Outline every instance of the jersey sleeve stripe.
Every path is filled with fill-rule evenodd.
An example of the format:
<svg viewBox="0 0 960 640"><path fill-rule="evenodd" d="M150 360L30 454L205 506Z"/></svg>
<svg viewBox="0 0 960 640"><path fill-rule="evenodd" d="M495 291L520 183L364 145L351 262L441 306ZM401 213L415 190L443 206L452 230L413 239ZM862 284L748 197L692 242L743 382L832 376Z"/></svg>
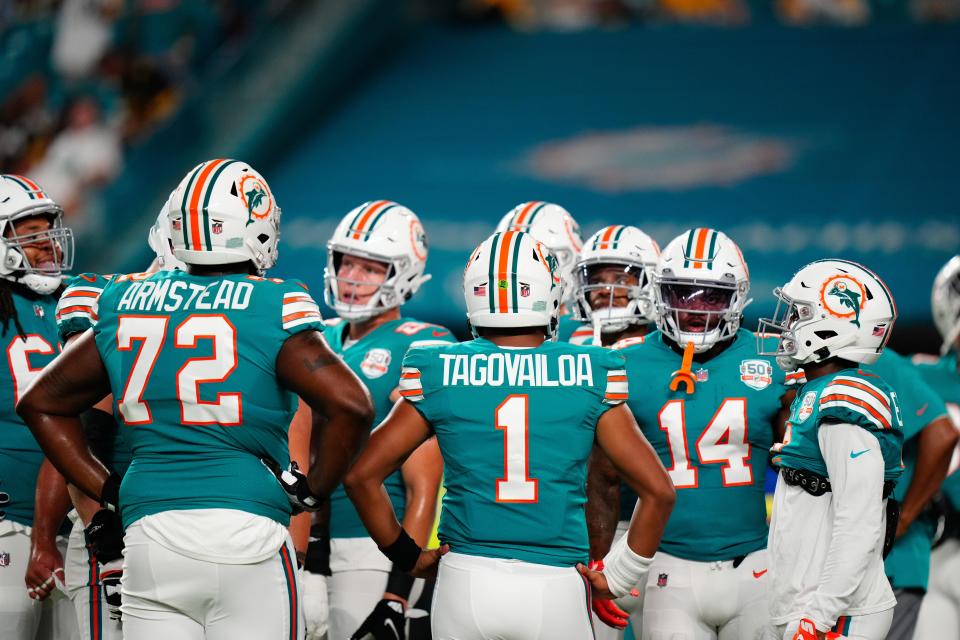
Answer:
<svg viewBox="0 0 960 640"><path fill-rule="evenodd" d="M102 292L102 290L93 288L78 287L67 290L62 296L62 298L83 297L88 297L97 298Z"/></svg>
<svg viewBox="0 0 960 640"><path fill-rule="evenodd" d="M427 339L423 340L414 341L409 344L408 348L443 345L450 344L448 341L438 340Z"/></svg>
<svg viewBox="0 0 960 640"><path fill-rule="evenodd" d="M832 407L845 409L857 413L870 422L877 428L883 430L884 428L882 424L860 406L841 401L834 401L821 406L821 409L830 408Z"/></svg>
<svg viewBox="0 0 960 640"><path fill-rule="evenodd" d="M889 409L889 401L888 397L873 385L868 383L846 378L837 378L831 382L830 386L839 385L843 385L863 390L875 398L887 409Z"/></svg>
<svg viewBox="0 0 960 640"><path fill-rule="evenodd" d="M624 375L608 375L607 379L608 383L615 382L626 382L628 378Z"/></svg>
<svg viewBox="0 0 960 640"><path fill-rule="evenodd" d="M313 323L318 323L322 322L322 318L319 313L315 314L310 314L303 317L291 320L282 324L283 330L288 330L304 324Z"/></svg>
<svg viewBox="0 0 960 640"><path fill-rule="evenodd" d="M308 317L322 319L321 314L317 311L309 310L305 310L288 314L282 317L282 322L286 324L291 321L303 318L310 318Z"/></svg>
<svg viewBox="0 0 960 640"><path fill-rule="evenodd" d="M311 300L312 301L303 301L283 304L281 312L285 315L299 311L315 311L319 312L319 308L317 304Z"/></svg>
<svg viewBox="0 0 960 640"><path fill-rule="evenodd" d="M861 389L849 386L833 385L828 385L823 392L823 397L834 395L845 395L850 396L872 407L880 415L889 422L891 421L891 413L889 405L885 405L880 402L871 394Z"/></svg>
<svg viewBox="0 0 960 640"><path fill-rule="evenodd" d="M314 302L312 298L309 294L297 292L292 292L290 293L285 293L283 298L284 304L291 303L289 302L305 301Z"/></svg>
<svg viewBox="0 0 960 640"><path fill-rule="evenodd" d="M889 420L885 419L879 412L867 403L860 399L847 395L834 394L825 396L821 399L820 408L822 409L834 406L851 409L865 415L884 429L889 429L890 425Z"/></svg>
<svg viewBox="0 0 960 640"><path fill-rule="evenodd" d="M830 384L834 384L845 381L855 382L870 388L878 394L884 397L887 397L886 392L864 378L840 375L833 379ZM872 377L878 377L867 372L860 372L864 375L869 375Z"/></svg>
<svg viewBox="0 0 960 640"><path fill-rule="evenodd" d="M79 305L75 305L73 306L65 307L56 311L56 316L58 319L64 316L72 314L77 314L90 317L96 320L97 316L96 311L91 306Z"/></svg>

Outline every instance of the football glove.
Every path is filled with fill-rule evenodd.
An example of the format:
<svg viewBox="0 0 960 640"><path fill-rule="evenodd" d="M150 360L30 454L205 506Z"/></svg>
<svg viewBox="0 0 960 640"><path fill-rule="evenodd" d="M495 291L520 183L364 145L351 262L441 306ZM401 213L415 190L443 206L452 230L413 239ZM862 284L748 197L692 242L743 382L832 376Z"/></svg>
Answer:
<svg viewBox="0 0 960 640"><path fill-rule="evenodd" d="M325 637L328 630L329 618L329 609L326 579L323 575L304 570L302 574L302 603L305 626L305 640L320 640Z"/></svg>
<svg viewBox="0 0 960 640"><path fill-rule="evenodd" d="M124 545L123 537L124 533L121 517L113 510L105 508L96 512L92 518L90 523L84 530L85 541L90 553L101 563L105 564L121 558Z"/></svg>
<svg viewBox="0 0 960 640"><path fill-rule="evenodd" d="M308 546L303 568L307 572L327 576L331 576L330 561L330 538L324 526L319 524L313 524L310 530Z"/></svg>
<svg viewBox="0 0 960 640"><path fill-rule="evenodd" d="M111 561L105 565L101 565L100 572L100 581L102 586L108 614L111 620L118 621L122 620L120 611L121 603L122 558Z"/></svg>
<svg viewBox="0 0 960 640"><path fill-rule="evenodd" d="M306 474L301 471L295 461L291 461L288 469L281 469L273 460L261 459L263 463L274 475L287 495L294 516L305 511L313 512L321 508L323 499L313 494L309 487Z"/></svg>
<svg viewBox="0 0 960 640"><path fill-rule="evenodd" d="M402 604L395 600L381 599L371 613L350 638L350 640L366 640L367 637L371 637L375 640L406 640L405 625L405 618Z"/></svg>
<svg viewBox="0 0 960 640"><path fill-rule="evenodd" d="M629 620L629 614L618 606L613 600L607 600L596 598L592 598L592 608L598 619L606 625L619 630L623 630L627 627ZM603 571L604 565L603 560L592 560L589 565L590 569L596 571Z"/></svg>

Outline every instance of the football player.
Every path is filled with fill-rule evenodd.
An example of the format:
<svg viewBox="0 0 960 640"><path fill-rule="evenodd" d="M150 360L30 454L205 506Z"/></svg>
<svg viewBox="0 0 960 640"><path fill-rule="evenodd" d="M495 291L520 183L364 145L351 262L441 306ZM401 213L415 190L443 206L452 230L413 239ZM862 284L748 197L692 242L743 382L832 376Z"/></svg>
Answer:
<svg viewBox="0 0 960 640"><path fill-rule="evenodd" d="M465 343L411 349L404 358L400 392L403 398L372 436L370 447L349 472L344 486L376 543L402 569L422 576L440 569L431 622L436 640L493 638L591 638L590 593L606 598L624 595L647 570L674 497L668 477L623 404L628 394L622 358L616 351L551 342L559 307L560 278L548 249L528 234L507 229L485 240L471 255L464 273L464 294L474 340ZM440 530L441 549L424 551L401 525L381 484L425 440L435 435L447 466ZM602 573L586 568L588 544L584 514L586 463L594 442L598 442L643 500L630 529L615 548Z"/></svg>
<svg viewBox="0 0 960 640"><path fill-rule="evenodd" d="M929 589L923 601L915 633L916 638L937 638L960 637L960 514L960 474L956 473L956 459L951 469L952 473L943 484L941 491L947 514L941 541L933 552L930 566ZM946 404L955 428L960 429L960 254L950 259L941 269L935 278L931 296L933 319L943 341L940 357L916 357L918 370L926 382L936 391Z"/></svg>
<svg viewBox="0 0 960 640"><path fill-rule="evenodd" d="M401 308L431 276L424 274L427 257L427 237L417 216L409 209L392 201L369 201L349 212L341 221L328 244L328 258L325 276L325 302L337 312L338 319L329 323L324 335L332 350L340 356L371 392L376 412L375 424L384 419L399 396L400 369L404 353L412 346L456 341L446 328L401 316ZM329 640L346 640L357 631L357 638L390 622L399 630L405 627L404 615L413 583L410 577L398 569L391 571L391 562L377 549L341 486L331 495L329 520L331 577L327 582L330 609ZM418 545L426 545L436 516L436 503L444 464L434 438L430 440L407 459L400 469L385 480L385 486L396 512ZM430 605L421 598L415 608L428 611ZM430 621L418 617L416 624L428 629Z"/></svg>
<svg viewBox="0 0 960 640"><path fill-rule="evenodd" d="M570 343L623 347L640 341L652 330L655 319L652 280L660 250L655 241L634 226L612 225L601 229L586 241L573 270L574 288L572 310L573 317L584 324L570 336ZM612 640L623 637L622 631L629 617L634 629L639 631L642 600L636 592L619 601L593 600L594 610L601 624L595 622L596 635L601 640ZM606 501L612 502L602 511L620 509L620 516L614 540L623 535L627 529L637 497L625 486L620 486L619 503L616 488L591 482L587 488L587 520L597 522L590 512ZM591 534L606 538L610 533L591 530ZM601 567L603 562L597 561L592 566Z"/></svg>
<svg viewBox="0 0 960 640"><path fill-rule="evenodd" d="M784 371L804 370L807 382L797 389L783 440L773 447L773 463L780 468L770 526L770 611L776 637L795 640L822 639L831 631L842 637L883 640L890 626L896 599L884 573L883 552L892 544L896 527L896 506L891 494L902 469L903 424L897 394L878 376L858 367L873 364L887 343L897 314L891 293L877 275L860 265L844 260L820 260L801 268L786 285L774 291L779 303L773 319L760 321L761 333L779 335L776 349L769 350L758 340L758 351L773 356Z"/></svg>
<svg viewBox="0 0 960 640"><path fill-rule="evenodd" d="M560 205L540 201L532 201L518 204L502 218L496 229L497 233L512 230L530 233L536 240L544 244L555 257L563 286L558 321L557 340L579 344L586 342L593 333L571 315L569 307L573 302L574 280L574 267L583 245L580 227L569 212Z"/></svg>
<svg viewBox="0 0 960 640"><path fill-rule="evenodd" d="M298 574L287 528L293 508L317 508L339 480L367 437L373 412L366 389L324 342L318 306L300 284L262 277L276 261L280 211L264 178L244 162L218 159L198 164L171 194L167 208L175 256L187 264L187 270L115 276L98 297L96 325L75 340L19 401L18 409L53 464L78 488L101 503L87 535L91 553L101 557L124 545L123 620L125 636L145 639L225 637L302 638ZM111 392L134 456L122 484L88 450L78 415ZM317 460L305 476L288 466L287 428L297 406L297 394L312 407L315 420L312 441Z"/></svg>
<svg viewBox="0 0 960 640"><path fill-rule="evenodd" d="M19 175L1 175L0 180L0 321L8 371L0 402L4 434L0 449L0 628L4 637L13 640L34 640L41 625L60 638L76 637L76 622L69 601L60 594L48 599L63 583L63 554L66 548L66 523L64 517L69 499L62 483L51 492L37 497L60 506L60 518L52 522L35 522L34 505L37 477L43 458L41 449L13 408L40 371L52 361L58 350L55 310L63 272L72 267L73 233L62 225L63 211L34 181ZM31 555L31 538L39 543Z"/></svg>
<svg viewBox="0 0 960 640"><path fill-rule="evenodd" d="M631 395L628 406L668 470L677 492L677 501L646 582L637 586L643 593L642 638L686 637L692 640L722 639L752 640L762 637L767 628L767 529L764 484L768 451L784 418L785 377L771 359L756 356L754 335L740 326L750 287L748 268L737 245L723 233L706 227L685 231L667 245L659 256L653 282L657 331L638 343L619 350L626 358L629 383L644 392ZM590 504L593 558L600 560L606 555L617 520L616 476L595 455L590 480L606 498ZM625 511L634 508L632 495Z"/></svg>

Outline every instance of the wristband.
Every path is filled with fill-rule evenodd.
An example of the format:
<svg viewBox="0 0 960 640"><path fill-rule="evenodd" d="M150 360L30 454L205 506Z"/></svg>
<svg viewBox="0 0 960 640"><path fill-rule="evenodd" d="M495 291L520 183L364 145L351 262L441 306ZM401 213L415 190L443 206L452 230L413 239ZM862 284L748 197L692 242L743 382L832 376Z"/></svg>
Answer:
<svg viewBox="0 0 960 640"><path fill-rule="evenodd" d="M393 562L395 566L404 572L409 572L414 568L422 550L402 527L400 533L395 541L391 544L385 547L379 547L382 553Z"/></svg>
<svg viewBox="0 0 960 640"><path fill-rule="evenodd" d="M390 572L385 590L385 593L389 593L404 599L408 600L415 578L404 572L399 567L395 565Z"/></svg>
<svg viewBox="0 0 960 640"><path fill-rule="evenodd" d="M606 578L609 591L617 598L627 595L646 575L653 560L642 556L630 549L627 543L627 535L623 535L615 544L604 560L604 566L603 573Z"/></svg>
<svg viewBox="0 0 960 640"><path fill-rule="evenodd" d="M117 511L119 504L119 495L121 480L120 476L116 472L112 472L103 485L101 490L100 505L112 511Z"/></svg>

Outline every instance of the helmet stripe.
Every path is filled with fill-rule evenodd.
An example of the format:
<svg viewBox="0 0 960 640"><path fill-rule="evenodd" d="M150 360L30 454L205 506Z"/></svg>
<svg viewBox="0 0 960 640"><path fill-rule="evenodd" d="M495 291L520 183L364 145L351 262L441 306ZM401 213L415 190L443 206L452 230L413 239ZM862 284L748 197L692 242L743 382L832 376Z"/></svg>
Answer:
<svg viewBox="0 0 960 640"><path fill-rule="evenodd" d="M206 188L207 180L216 167L226 161L222 159L218 159L210 162L201 170L198 176L191 195L189 205L189 211L193 250L202 250L202 231L200 223L199 207L201 195Z"/></svg>
<svg viewBox="0 0 960 640"><path fill-rule="evenodd" d="M348 230L356 228L360 219L369 207L378 201L368 201L360 206L360 210L351 222L348 228Z"/></svg>
<svg viewBox="0 0 960 640"><path fill-rule="evenodd" d="M697 230L697 238L695 248L695 256L694 254L695 261L693 267L695 269L701 269L703 266L703 256L709 229L701 228Z"/></svg>
<svg viewBox="0 0 960 640"><path fill-rule="evenodd" d="M684 268L688 268L690 265L690 258L692 257L693 249L693 239L699 229L689 230L688 235L687 244L685 248L684 255L685 255Z"/></svg>
<svg viewBox="0 0 960 640"><path fill-rule="evenodd" d="M217 180L223 171L229 166L237 162L236 160L225 160L216 170L209 182L205 193L202 207L203 223L203 227L205 238L205 245L207 250L212 252L210 222L208 212L208 205L215 185Z"/></svg>
<svg viewBox="0 0 960 640"><path fill-rule="evenodd" d="M621 224L618 228L616 233L613 239L613 244L612 248L615 249L619 248L619 242L621 237L624 232L626 227Z"/></svg>
<svg viewBox="0 0 960 640"><path fill-rule="evenodd" d="M6 177L15 183L26 191L30 199L36 199L46 197L37 185L26 178L19 175L7 174Z"/></svg>
<svg viewBox="0 0 960 640"><path fill-rule="evenodd" d="M509 262L511 243L517 235L517 232L512 230L504 232L503 240L498 251L497 270L498 311L501 313L506 313L510 311L508 304L508 293L507 288L501 285L507 281L508 264Z"/></svg>
<svg viewBox="0 0 960 640"><path fill-rule="evenodd" d="M525 224L528 227L533 224L535 219L544 208L547 203L543 202L537 202L538 206L529 214Z"/></svg>
<svg viewBox="0 0 960 640"><path fill-rule="evenodd" d="M366 234L369 235L376 227L379 222L386 212L399 205L391 202L385 207L380 210L369 224L366 230Z"/></svg>
<svg viewBox="0 0 960 640"><path fill-rule="evenodd" d="M488 272L488 296L489 310L492 314L496 311L495 302L495 292L497 288L497 284L495 278L495 274L497 250L502 234L498 232L493 236L490 248L490 258Z"/></svg>
<svg viewBox="0 0 960 640"><path fill-rule="evenodd" d="M514 244L512 255L512 264L513 266L511 278L513 312L519 312L518 297L518 291L519 289L517 276L519 255L522 237L518 233L514 242Z"/></svg>
<svg viewBox="0 0 960 640"><path fill-rule="evenodd" d="M515 215L510 226L513 227L518 227L524 224L525 219L532 209L541 203L538 201L532 201L524 204L519 213Z"/></svg>
<svg viewBox="0 0 960 640"><path fill-rule="evenodd" d="M708 268L712 270L713 268L713 260L715 256L715 252L717 240L718 232L711 229L710 231L711 237L709 246L708 251L708 258L711 260L708 264Z"/></svg>
<svg viewBox="0 0 960 640"><path fill-rule="evenodd" d="M365 210L360 217L358 214L359 221L358 219L353 226L354 232L352 236L353 239L358 240L361 238L361 232L365 231L365 226L374 213L386 205L391 204L390 201L384 200L376 201L376 202Z"/></svg>
<svg viewBox="0 0 960 640"><path fill-rule="evenodd" d="M196 178L207 163L201 163L194 171L191 176L186 187L181 205L182 221L182 228L184 239L184 245L186 249L190 249L191 240L190 233L190 225L188 219L188 214L187 205L191 190L195 182Z"/></svg>
<svg viewBox="0 0 960 640"><path fill-rule="evenodd" d="M27 184L32 190L36 192L36 197L39 199L47 197L39 185L30 179L24 176L16 176L21 180Z"/></svg>

